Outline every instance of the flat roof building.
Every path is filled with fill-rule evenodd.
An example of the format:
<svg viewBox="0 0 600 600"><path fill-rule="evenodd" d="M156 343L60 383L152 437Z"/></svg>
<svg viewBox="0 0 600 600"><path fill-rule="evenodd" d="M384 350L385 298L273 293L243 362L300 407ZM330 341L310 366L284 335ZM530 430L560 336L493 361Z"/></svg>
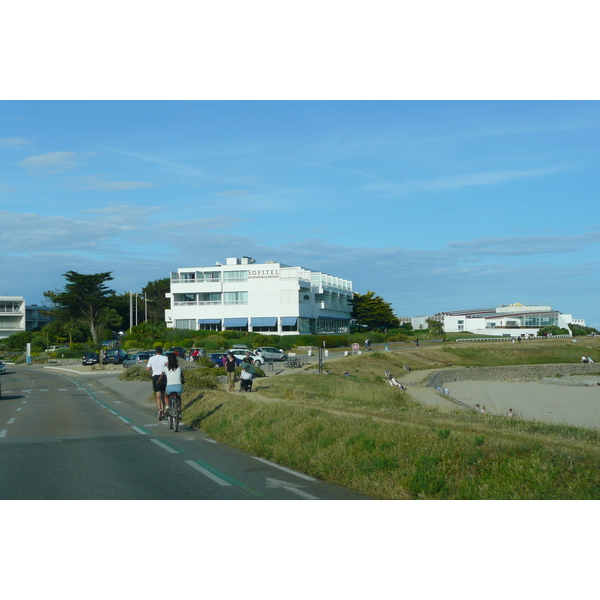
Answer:
<svg viewBox="0 0 600 600"><path fill-rule="evenodd" d="M280 335L348 333L351 313L352 282L347 280L299 266L291 266L272 261L260 263L249 257L227 259L225 264L218 263L209 267L181 268L171 274L170 298L171 306L165 313L167 327L197 330L236 330Z"/></svg>
<svg viewBox="0 0 600 600"><path fill-rule="evenodd" d="M567 329L570 333L569 324L573 323L582 324L584 320L574 320L570 314L564 314L552 309L551 305L524 305L520 303L515 303L491 308L472 309L455 311L446 311L438 313L431 318L442 321L446 332L458 332L462 331L485 335L510 336L518 336L522 334L536 335L539 328L550 326Z"/></svg>

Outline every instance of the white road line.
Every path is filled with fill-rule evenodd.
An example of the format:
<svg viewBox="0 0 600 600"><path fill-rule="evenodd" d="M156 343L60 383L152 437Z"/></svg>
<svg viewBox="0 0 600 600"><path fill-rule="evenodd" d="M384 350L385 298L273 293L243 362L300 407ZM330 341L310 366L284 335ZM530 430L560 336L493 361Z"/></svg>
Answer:
<svg viewBox="0 0 600 600"><path fill-rule="evenodd" d="M212 443L217 444L218 442L212 439L208 438L203 438L204 441Z"/></svg>
<svg viewBox="0 0 600 600"><path fill-rule="evenodd" d="M8 432L8 430L1 430L0 433L0 438L1 438L5 437Z"/></svg>
<svg viewBox="0 0 600 600"><path fill-rule="evenodd" d="M149 440L157 445L170 453L179 453L178 451L172 448L156 439L151 439Z"/></svg>
<svg viewBox="0 0 600 600"><path fill-rule="evenodd" d="M292 470L269 461L258 457L253 457L257 460L288 473L309 481L316 481L316 479L302 473Z"/></svg>
<svg viewBox="0 0 600 600"><path fill-rule="evenodd" d="M281 488L286 490L299 496L309 500L319 500L319 498L301 489L298 484L295 484L283 481L270 478L266 478L266 488Z"/></svg>
<svg viewBox="0 0 600 600"><path fill-rule="evenodd" d="M212 473L206 469L202 467L193 461L184 461L193 468L201 473L210 479L222 486L231 486L232 484L220 478Z"/></svg>
<svg viewBox="0 0 600 600"><path fill-rule="evenodd" d="M110 411L113 415L117 415L119 414L118 412L113 410L109 410L109 413Z"/></svg>
<svg viewBox="0 0 600 600"><path fill-rule="evenodd" d="M14 423L16 419L15 418L11 418L7 423L7 425L10 425Z"/></svg>
<svg viewBox="0 0 600 600"><path fill-rule="evenodd" d="M128 419L122 416L119 416L118 419L122 420L124 423L129 424L132 422Z"/></svg>
<svg viewBox="0 0 600 600"><path fill-rule="evenodd" d="M65 388L59 388L58 391L65 392L69 390Z"/></svg>
<svg viewBox="0 0 600 600"><path fill-rule="evenodd" d="M28 401L22 401L22 404L24 404Z"/></svg>
<svg viewBox="0 0 600 600"><path fill-rule="evenodd" d="M22 410L22 407L20 407L16 409L17 412Z"/></svg>
<svg viewBox="0 0 600 600"><path fill-rule="evenodd" d="M40 389L39 391L43 392L47 392L51 390L47 389Z"/></svg>
<svg viewBox="0 0 600 600"><path fill-rule="evenodd" d="M143 430L136 426L131 426L132 429L137 432L143 435L147 435L147 432L143 431Z"/></svg>

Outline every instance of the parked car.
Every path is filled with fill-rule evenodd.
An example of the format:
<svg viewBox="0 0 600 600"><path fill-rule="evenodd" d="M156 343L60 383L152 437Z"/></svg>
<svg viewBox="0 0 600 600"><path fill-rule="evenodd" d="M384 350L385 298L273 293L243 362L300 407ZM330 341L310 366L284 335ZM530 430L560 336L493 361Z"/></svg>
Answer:
<svg viewBox="0 0 600 600"><path fill-rule="evenodd" d="M103 362L107 364L122 364L128 354L122 349L110 349L105 351L104 350Z"/></svg>
<svg viewBox="0 0 600 600"><path fill-rule="evenodd" d="M233 353L236 358L243 360L246 356L246 352L248 352L253 360L257 363L262 365L266 361L263 357L258 355L252 351L234 348L227 351Z"/></svg>
<svg viewBox="0 0 600 600"><path fill-rule="evenodd" d="M223 359L226 355L226 353L212 353L208 358L218 366L224 366L223 363ZM236 367L240 365L242 361L241 357L235 356L236 363Z"/></svg>
<svg viewBox="0 0 600 600"><path fill-rule="evenodd" d="M167 352L167 354L171 352L175 353L178 358L180 358L185 359L186 357L184 349L180 347L171 347Z"/></svg>
<svg viewBox="0 0 600 600"><path fill-rule="evenodd" d="M276 348L272 347L260 347L255 350L255 353L260 356L265 360L284 361L288 358L286 354L282 351Z"/></svg>
<svg viewBox="0 0 600 600"><path fill-rule="evenodd" d="M62 345L64 346L50 346L50 347L46 349L46 353L51 354L55 353L60 350L66 350L70 347Z"/></svg>
<svg viewBox="0 0 600 600"><path fill-rule="evenodd" d="M5 374L6 372L6 366L1 360L0 362L0 374Z"/></svg>
<svg viewBox="0 0 600 600"><path fill-rule="evenodd" d="M82 356L82 365L91 365L98 364L100 361L100 357L99 353L87 353Z"/></svg>
<svg viewBox="0 0 600 600"><path fill-rule="evenodd" d="M132 355L127 355L123 363L123 367L126 368L132 366L142 365L146 366L148 361L154 353L146 352L139 352Z"/></svg>

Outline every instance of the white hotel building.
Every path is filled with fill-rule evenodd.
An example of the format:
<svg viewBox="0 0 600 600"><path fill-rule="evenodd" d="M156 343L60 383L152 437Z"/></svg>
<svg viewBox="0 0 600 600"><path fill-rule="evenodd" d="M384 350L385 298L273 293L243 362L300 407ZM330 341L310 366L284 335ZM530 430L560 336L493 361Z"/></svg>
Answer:
<svg viewBox="0 0 600 600"><path fill-rule="evenodd" d="M330 334L348 332L351 312L352 282L316 271L297 266L290 266L270 261L258 264L253 258L227 258L226 264L217 263L210 267L181 268L171 274L170 300L171 308L165 311L165 319L168 327L195 330L236 330L281 335L304 334Z"/></svg>

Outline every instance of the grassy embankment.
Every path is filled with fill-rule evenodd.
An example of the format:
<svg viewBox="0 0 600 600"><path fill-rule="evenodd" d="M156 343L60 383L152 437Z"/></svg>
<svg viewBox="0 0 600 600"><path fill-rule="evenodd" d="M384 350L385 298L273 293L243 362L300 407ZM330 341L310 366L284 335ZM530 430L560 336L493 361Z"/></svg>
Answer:
<svg viewBox="0 0 600 600"><path fill-rule="evenodd" d="M393 354L375 353L332 361L327 365L329 375L319 376L310 371L282 377L271 377L255 381L256 395L229 394L221 388L188 390L184 395L184 421L209 432L216 440L380 499L600 499L600 436L599 431L486 415L460 410L442 410L415 403L407 393L391 387L382 379L386 369L400 375L403 363L415 369L438 368L448 361L455 365L482 366L576 362L584 354L600 360L597 340L581 339L581 344L571 344L569 340L511 343L450 344L408 349Z"/></svg>

